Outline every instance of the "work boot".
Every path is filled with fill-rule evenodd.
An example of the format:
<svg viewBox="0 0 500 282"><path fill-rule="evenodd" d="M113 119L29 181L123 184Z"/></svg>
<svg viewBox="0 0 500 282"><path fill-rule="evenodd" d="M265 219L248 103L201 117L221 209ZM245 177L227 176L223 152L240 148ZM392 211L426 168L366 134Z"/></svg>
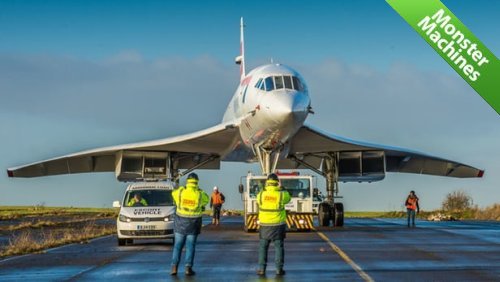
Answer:
<svg viewBox="0 0 500 282"><path fill-rule="evenodd" d="M276 270L276 275L280 276L285 275L286 271L281 268Z"/></svg>
<svg viewBox="0 0 500 282"><path fill-rule="evenodd" d="M172 265L170 275L177 275L178 267L177 265Z"/></svg>
<svg viewBox="0 0 500 282"><path fill-rule="evenodd" d="M192 267L188 267L190 266L186 267L185 271L185 275L187 276L191 276L195 275L195 273L192 269Z"/></svg>
<svg viewBox="0 0 500 282"><path fill-rule="evenodd" d="M265 274L266 270L264 269L258 269L257 271L257 275L261 276L265 276Z"/></svg>

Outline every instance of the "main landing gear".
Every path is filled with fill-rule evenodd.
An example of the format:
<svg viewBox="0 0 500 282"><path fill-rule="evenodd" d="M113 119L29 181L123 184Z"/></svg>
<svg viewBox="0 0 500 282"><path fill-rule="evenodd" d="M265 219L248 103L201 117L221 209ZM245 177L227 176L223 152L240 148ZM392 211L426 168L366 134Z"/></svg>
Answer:
<svg viewBox="0 0 500 282"><path fill-rule="evenodd" d="M318 170L313 166L298 158L292 157L296 162L308 168L325 177L326 181L326 186L327 196L324 202L321 203L318 208L318 221L320 226L330 226L330 221L333 227L342 227L344 224L344 208L342 203L336 203L335 199L339 192L338 181L339 170L338 169L338 154L333 152L332 152L322 156L323 161L322 170Z"/></svg>

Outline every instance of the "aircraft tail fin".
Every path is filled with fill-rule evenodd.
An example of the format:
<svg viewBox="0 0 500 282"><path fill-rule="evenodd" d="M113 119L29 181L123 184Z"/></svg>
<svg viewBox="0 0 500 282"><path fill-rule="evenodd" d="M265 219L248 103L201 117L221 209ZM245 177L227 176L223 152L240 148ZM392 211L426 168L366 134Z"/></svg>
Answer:
<svg viewBox="0 0 500 282"><path fill-rule="evenodd" d="M245 66L245 57L244 38L244 24L243 17L241 17L240 22L240 55L235 58L235 60L236 64L240 65L240 81L243 81L246 75Z"/></svg>

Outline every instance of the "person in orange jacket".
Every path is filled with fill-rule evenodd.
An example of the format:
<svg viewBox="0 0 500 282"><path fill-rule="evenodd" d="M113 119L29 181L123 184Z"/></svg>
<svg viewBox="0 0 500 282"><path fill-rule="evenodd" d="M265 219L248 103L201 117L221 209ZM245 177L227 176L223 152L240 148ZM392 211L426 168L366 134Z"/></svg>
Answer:
<svg viewBox="0 0 500 282"><path fill-rule="evenodd" d="M217 225L219 225L220 221L220 214L222 207L222 205L225 201L225 197L219 190L217 186L214 186L212 196L211 194L210 206L213 210L213 215L212 224Z"/></svg>
<svg viewBox="0 0 500 282"><path fill-rule="evenodd" d="M409 228L410 226L410 218L412 222L412 226L415 227L415 213L419 213L419 198L416 196L415 191L412 190L408 196L405 202L405 205L407 209L407 223Z"/></svg>

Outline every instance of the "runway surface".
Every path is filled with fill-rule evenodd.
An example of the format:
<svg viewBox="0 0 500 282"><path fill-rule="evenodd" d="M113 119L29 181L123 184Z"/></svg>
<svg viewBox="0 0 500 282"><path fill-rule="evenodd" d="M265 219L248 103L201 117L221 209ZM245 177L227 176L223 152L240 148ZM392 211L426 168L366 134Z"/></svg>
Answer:
<svg viewBox="0 0 500 282"><path fill-rule="evenodd" d="M346 219L345 227L337 229L318 228L318 230L305 233L288 233L285 243L285 275L282 279L275 276L272 247L269 256L270 262L266 278L259 278L256 274L258 234L242 232L242 217L225 217L219 227L208 225L204 227L198 241L194 269L198 273L193 277L184 277L182 264L178 278L169 276L172 246L170 240L158 241L137 241L134 246L117 247L115 235L92 240L89 244L74 244L49 250L45 253L8 258L0 261L0 281L59 281L63 280L82 281L128 281L132 280L153 281L185 280L192 281L261 281L278 279L284 281L500 281L500 224L493 222L417 222L417 228L407 228L403 219Z"/></svg>

